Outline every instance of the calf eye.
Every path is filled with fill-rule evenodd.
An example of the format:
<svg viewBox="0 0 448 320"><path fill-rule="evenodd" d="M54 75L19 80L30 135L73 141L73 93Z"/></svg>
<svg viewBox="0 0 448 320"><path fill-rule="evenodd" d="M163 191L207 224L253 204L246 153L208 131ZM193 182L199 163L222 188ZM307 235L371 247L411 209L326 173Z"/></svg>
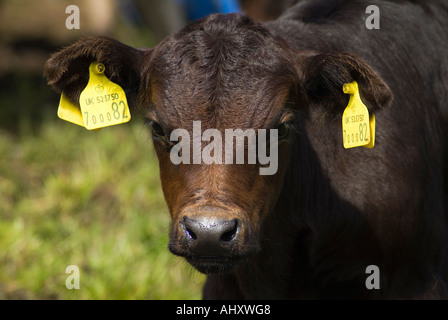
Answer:
<svg viewBox="0 0 448 320"><path fill-rule="evenodd" d="M150 126L151 124L152 132L154 137L164 137L165 135L165 133L161 125L154 121L151 121Z"/></svg>
<svg viewBox="0 0 448 320"><path fill-rule="evenodd" d="M277 127L278 133L278 138L279 140L284 139L287 137L290 129L290 125L286 122L285 122L281 124Z"/></svg>

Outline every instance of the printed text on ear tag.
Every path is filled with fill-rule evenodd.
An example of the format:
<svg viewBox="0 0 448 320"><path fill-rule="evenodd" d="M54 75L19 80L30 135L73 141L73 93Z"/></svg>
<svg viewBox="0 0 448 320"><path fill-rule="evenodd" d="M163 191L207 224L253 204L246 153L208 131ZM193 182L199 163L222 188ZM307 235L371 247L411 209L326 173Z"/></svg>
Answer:
<svg viewBox="0 0 448 320"><path fill-rule="evenodd" d="M374 145L375 123L375 119L374 115L370 116L367 108L363 103L360 98L358 85L356 81L350 83L344 84L343 89L344 93L350 94L350 100L343 114L342 118L343 140L344 148L351 148L363 146L371 149Z"/></svg>
<svg viewBox="0 0 448 320"><path fill-rule="evenodd" d="M117 84L110 81L104 74L105 66L100 63L93 62L89 68L89 81L86 87L81 94L79 99L83 119L85 127L90 130L125 123L130 121L131 117L124 90Z"/></svg>

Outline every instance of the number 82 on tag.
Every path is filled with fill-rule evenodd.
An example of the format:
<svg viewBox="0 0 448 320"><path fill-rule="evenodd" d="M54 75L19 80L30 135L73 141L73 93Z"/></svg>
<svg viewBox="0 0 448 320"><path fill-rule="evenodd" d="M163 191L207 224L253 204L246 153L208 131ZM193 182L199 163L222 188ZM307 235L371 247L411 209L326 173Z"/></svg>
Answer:
<svg viewBox="0 0 448 320"><path fill-rule="evenodd" d="M353 144L358 144L358 143L362 145L370 143L369 138L368 126L369 125L365 122L359 124L359 130L357 131L353 130L349 130L349 132L346 131L348 130L343 130L344 132L344 139L343 137L344 144L349 146Z"/></svg>
<svg viewBox="0 0 448 320"><path fill-rule="evenodd" d="M129 110L125 101L121 100L107 104L104 103L90 107L83 108L83 116L85 127L90 130L119 124L129 122L131 117Z"/></svg>

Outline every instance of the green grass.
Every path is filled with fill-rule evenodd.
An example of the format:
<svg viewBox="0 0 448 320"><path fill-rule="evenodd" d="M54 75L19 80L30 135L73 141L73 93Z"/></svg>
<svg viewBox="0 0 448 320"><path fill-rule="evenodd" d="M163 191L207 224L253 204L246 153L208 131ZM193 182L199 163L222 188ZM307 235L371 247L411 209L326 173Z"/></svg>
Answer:
<svg viewBox="0 0 448 320"><path fill-rule="evenodd" d="M0 299L199 299L204 278L181 259L170 254L167 248L170 219L160 186L157 158L153 149L148 131L140 121L134 120L129 124L102 129L98 132L91 132L51 116L36 129L31 129L25 124L15 133L0 129ZM65 285L66 277L65 268L70 265L77 265L80 270L80 290L68 290Z"/></svg>

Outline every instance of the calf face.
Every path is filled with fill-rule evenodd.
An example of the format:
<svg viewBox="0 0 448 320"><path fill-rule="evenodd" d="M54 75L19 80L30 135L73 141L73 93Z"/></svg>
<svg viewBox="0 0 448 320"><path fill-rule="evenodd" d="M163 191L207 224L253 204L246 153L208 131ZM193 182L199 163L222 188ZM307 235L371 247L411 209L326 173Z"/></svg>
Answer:
<svg viewBox="0 0 448 320"><path fill-rule="evenodd" d="M172 219L169 248L172 253L185 257L198 270L205 273L230 272L241 260L262 250L260 246L260 230L266 216L271 215L283 186L293 150L307 147L297 144L297 135L303 134L305 122L316 114L324 114L324 121L335 119L342 114L349 98L342 92L343 83L358 81L365 102L371 112L391 102L391 92L379 77L364 61L352 55L339 52L296 52L281 39L273 36L260 24L240 15L213 15L188 26L180 32L166 39L153 49L135 49L110 39L101 37L84 39L52 56L44 70L49 82L59 92L63 91L72 102L77 105L80 93L88 82L88 65L95 60L106 65L105 75L124 88L131 105L140 105L148 108L147 115L151 125L154 144L159 160L162 186ZM264 129L277 129L278 143L270 146L278 149L278 166L275 174L260 175L260 162L239 164L172 163L170 152L176 143L169 138L175 129L183 128L193 137L195 121L200 121L201 134L212 128L224 136L225 129L259 130ZM206 140L200 142L199 148L208 145ZM245 146L246 156L249 148L246 142Z"/></svg>

